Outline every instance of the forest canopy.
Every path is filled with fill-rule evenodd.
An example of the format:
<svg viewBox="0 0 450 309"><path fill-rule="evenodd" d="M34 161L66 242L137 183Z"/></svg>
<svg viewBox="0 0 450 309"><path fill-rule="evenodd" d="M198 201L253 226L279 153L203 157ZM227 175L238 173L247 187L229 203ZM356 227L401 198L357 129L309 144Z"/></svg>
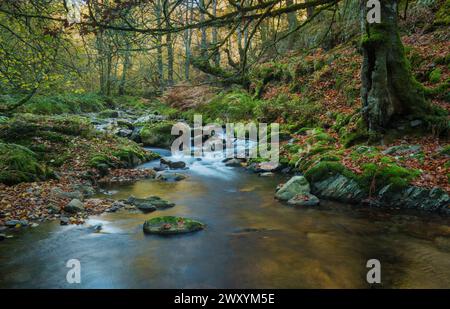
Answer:
<svg viewBox="0 0 450 309"><path fill-rule="evenodd" d="M7 1L0 3L1 46L0 75L1 90L9 104L3 108L7 113L26 103L37 93L63 92L82 93L96 92L106 96L127 94L156 95L178 82L191 81L215 82L225 85L238 84L248 89L252 83L252 68L267 60L281 58L290 52L305 52L316 48L331 49L342 43L355 41L363 57L361 76L362 114L368 129L378 131L388 127L393 118L411 115L440 115L428 103L425 97L430 92L414 79L400 39L398 23L407 16L410 1L318 0L305 1L287 0L228 0L138 1L134 0L100 1L63 0L59 1ZM417 1L417 6L448 9L447 2L439 6L435 1ZM375 10L383 21L369 24L367 15L373 15ZM434 25L446 24L445 14L438 12Z"/></svg>

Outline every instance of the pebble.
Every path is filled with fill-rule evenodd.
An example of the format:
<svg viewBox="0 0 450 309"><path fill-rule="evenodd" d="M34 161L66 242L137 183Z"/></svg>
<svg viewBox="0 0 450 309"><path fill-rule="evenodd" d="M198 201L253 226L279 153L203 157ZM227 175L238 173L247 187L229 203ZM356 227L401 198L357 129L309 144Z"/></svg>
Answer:
<svg viewBox="0 0 450 309"><path fill-rule="evenodd" d="M68 225L69 223L69 219L66 217L61 217L60 220L60 225Z"/></svg>
<svg viewBox="0 0 450 309"><path fill-rule="evenodd" d="M5 222L5 226L10 227L19 227L26 226L28 225L28 221L26 220L10 220Z"/></svg>

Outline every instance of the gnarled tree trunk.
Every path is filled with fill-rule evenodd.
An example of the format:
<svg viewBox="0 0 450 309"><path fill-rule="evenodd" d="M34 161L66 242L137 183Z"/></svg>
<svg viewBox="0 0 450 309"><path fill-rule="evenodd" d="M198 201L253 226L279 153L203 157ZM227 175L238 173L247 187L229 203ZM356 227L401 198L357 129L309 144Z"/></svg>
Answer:
<svg viewBox="0 0 450 309"><path fill-rule="evenodd" d="M381 23L368 23L366 17L369 10L366 6L367 0L361 0L361 13L363 61L361 76L362 80L362 86L361 93L363 105L362 114L370 130L381 130L389 126L393 118L397 116L401 117L411 114L415 115L426 112L427 106L421 85L413 78L410 66L405 56L403 45L400 38L397 23L397 13L398 5L397 0L381 0Z"/></svg>

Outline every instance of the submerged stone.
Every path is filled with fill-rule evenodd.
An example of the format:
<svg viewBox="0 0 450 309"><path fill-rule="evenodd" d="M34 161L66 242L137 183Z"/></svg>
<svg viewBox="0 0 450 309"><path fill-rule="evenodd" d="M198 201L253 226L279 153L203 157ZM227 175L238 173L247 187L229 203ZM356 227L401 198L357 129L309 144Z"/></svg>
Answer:
<svg viewBox="0 0 450 309"><path fill-rule="evenodd" d="M175 173L159 172L156 177L157 180L172 182L173 181L180 181L186 179L187 177L186 175L179 173Z"/></svg>
<svg viewBox="0 0 450 309"><path fill-rule="evenodd" d="M173 161L167 160L163 158L160 159L161 164L166 165L171 169L182 169L186 167L186 163L182 161Z"/></svg>
<svg viewBox="0 0 450 309"><path fill-rule="evenodd" d="M167 216L162 217L157 217L146 221L143 226L143 232L150 234L156 234L165 235L178 234L189 233L201 230L205 228L205 224L191 219L181 217Z"/></svg>
<svg viewBox="0 0 450 309"><path fill-rule="evenodd" d="M61 217L60 220L60 225L68 225L70 222L69 218L65 217Z"/></svg>
<svg viewBox="0 0 450 309"><path fill-rule="evenodd" d="M272 172L277 171L280 167L281 166L277 163L271 162L262 162L260 163L253 163L248 166L248 169L256 173Z"/></svg>
<svg viewBox="0 0 450 309"><path fill-rule="evenodd" d="M5 222L5 226L10 227L21 227L28 226L28 221L26 220L10 220Z"/></svg>
<svg viewBox="0 0 450 309"><path fill-rule="evenodd" d="M242 161L238 159L234 158L230 159L228 159L224 160L226 166L231 167L241 167L242 165Z"/></svg>
<svg viewBox="0 0 450 309"><path fill-rule="evenodd" d="M133 196L130 196L127 201L130 204L134 206L140 210L144 212L151 212L159 209L160 210L170 208L175 206L175 204L170 202L166 200L164 200L157 196L153 196L146 198L141 199Z"/></svg>
<svg viewBox="0 0 450 309"><path fill-rule="evenodd" d="M290 199L287 203L291 205L300 206L315 206L319 204L321 202L320 201L315 195L308 193L304 193L306 194L299 194Z"/></svg>

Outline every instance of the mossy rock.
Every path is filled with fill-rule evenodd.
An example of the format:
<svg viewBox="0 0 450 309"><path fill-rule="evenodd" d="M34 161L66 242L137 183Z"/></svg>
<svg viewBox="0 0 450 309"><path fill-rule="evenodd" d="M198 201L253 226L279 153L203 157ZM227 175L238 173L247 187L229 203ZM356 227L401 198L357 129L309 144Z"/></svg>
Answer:
<svg viewBox="0 0 450 309"><path fill-rule="evenodd" d="M351 179L355 178L354 174L339 162L331 161L321 161L316 164L310 168L305 172L305 176L310 183L320 181L329 177L339 174Z"/></svg>
<svg viewBox="0 0 450 309"><path fill-rule="evenodd" d="M143 144L146 146L152 146L156 147L169 148L177 136L171 135L171 130L174 123L168 121L158 122L159 123L148 124L143 127L140 132L140 136Z"/></svg>
<svg viewBox="0 0 450 309"><path fill-rule="evenodd" d="M118 118L119 116L119 112L116 110L103 110L105 111L101 111L98 115L99 118L104 118L102 119L109 118Z"/></svg>
<svg viewBox="0 0 450 309"><path fill-rule="evenodd" d="M93 126L87 118L74 116L69 117L63 116L37 116L29 114L21 114L0 125L0 137L7 141L12 141L16 142L19 139L24 139L29 137L40 136L50 141L61 142L63 138L61 135L91 137L95 136L95 130Z"/></svg>
<svg viewBox="0 0 450 309"><path fill-rule="evenodd" d="M410 181L420 175L420 171L416 170L408 169L400 166L394 163L387 161L391 158L386 158L384 161L382 157L381 162L381 166L373 163L369 163L362 166L363 168L363 173L360 177L360 184L365 187L369 189L373 189L378 190L387 185L391 185L392 189L400 190L405 188L409 185Z"/></svg>
<svg viewBox="0 0 450 309"><path fill-rule="evenodd" d="M150 234L167 235L180 234L189 233L201 230L205 228L205 224L191 219L181 217L169 216L165 216L161 217L158 217L148 220L144 223L143 228L144 233Z"/></svg>
<svg viewBox="0 0 450 309"><path fill-rule="evenodd" d="M48 169L37 161L35 153L23 146L12 144L0 143L0 182L9 185L13 185L22 182L29 182L43 180L51 176L53 174Z"/></svg>
<svg viewBox="0 0 450 309"><path fill-rule="evenodd" d="M147 151L134 144L130 144L122 146L116 150L106 153L94 153L89 161L89 166L95 168L106 165L113 168L117 167L121 167L126 168L134 167L143 163L156 159L160 157L157 153Z"/></svg>

